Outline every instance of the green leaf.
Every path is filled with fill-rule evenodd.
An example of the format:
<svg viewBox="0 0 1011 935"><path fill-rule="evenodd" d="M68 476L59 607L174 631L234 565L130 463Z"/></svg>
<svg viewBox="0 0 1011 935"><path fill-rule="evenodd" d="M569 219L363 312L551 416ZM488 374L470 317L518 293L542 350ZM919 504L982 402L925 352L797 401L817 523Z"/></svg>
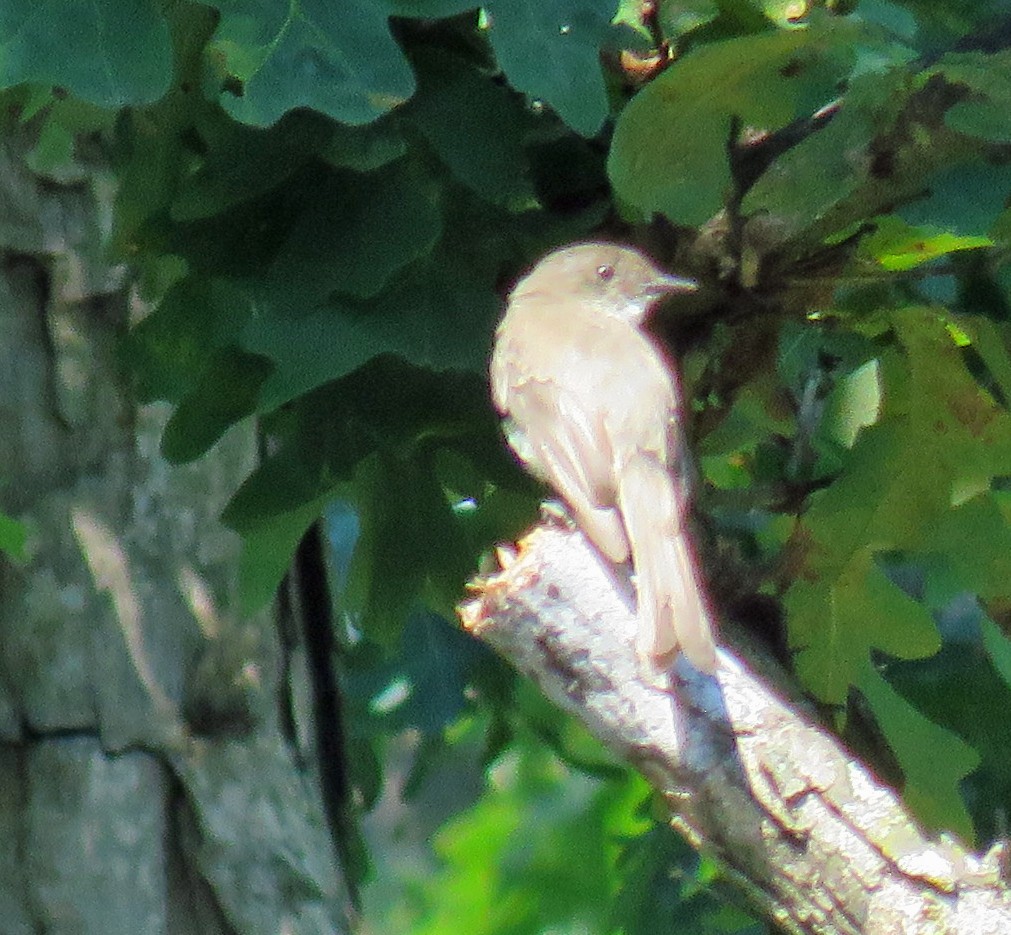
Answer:
<svg viewBox="0 0 1011 935"><path fill-rule="evenodd" d="M186 178L171 207L173 220L184 221L210 217L243 202L265 195L288 180L311 159L322 159L334 166L365 172L379 168L405 154L407 145L390 121L380 120L363 127L351 127L338 124L313 111L301 110L287 114L274 126L265 130L218 118L205 121L201 129L208 152L200 169Z"/></svg>
<svg viewBox="0 0 1011 935"><path fill-rule="evenodd" d="M518 246L502 232L534 241L536 253L547 238L564 238L592 223L593 211L565 219L560 225L550 220L543 233L537 226L546 220L539 214L529 232L512 216L504 215L464 191L445 192L441 240L429 252L391 276L384 289L372 298L354 302L344 296L297 315L264 302L260 315L248 322L241 342L247 350L270 357L278 368L264 388L263 406L268 409L329 380L341 378L377 355L391 352L415 364L437 370L456 369L485 374L494 326L501 314L501 298L496 288L503 266L518 267ZM298 277L290 277L290 293L280 301L294 304L301 296ZM410 225L405 218L403 237L410 240ZM371 269L370 260L364 256L360 262Z"/></svg>
<svg viewBox="0 0 1011 935"><path fill-rule="evenodd" d="M267 127L298 106L311 108L346 124L367 124L406 101L414 93L414 78L404 56L388 30L389 6L381 0L347 0L338 6L325 0L301 0L296 4L275 3L270 0L216 0L215 6L221 11L221 20L208 52L220 61L226 90L222 97L223 107L241 122ZM229 77L242 85L237 94L230 93Z"/></svg>
<svg viewBox="0 0 1011 935"><path fill-rule="evenodd" d="M653 935L658 932L739 933L748 932L757 935L763 929L742 911L725 904L707 885L705 878L705 860L667 826L658 825L625 842L616 867L622 883L613 906L614 930L630 935Z"/></svg>
<svg viewBox="0 0 1011 935"><path fill-rule="evenodd" d="M213 217L175 226L172 241L197 273L215 280L231 281L242 298L242 308L255 310L231 334L247 351L275 360L276 375L264 394L262 408L269 409L328 380L342 376L380 352L410 346L411 334L401 334L396 319L413 314L413 294L409 289L403 304L391 304L375 295L403 269L426 254L438 236L441 224L436 181L410 160L403 160L368 175L308 164L284 185L263 196L237 205ZM412 325L416 329L430 327L423 318Z"/></svg>
<svg viewBox="0 0 1011 935"><path fill-rule="evenodd" d="M871 360L880 349L876 344L853 330L827 327L816 321L786 322L780 330L778 343L777 370L783 382L799 401L807 391L809 382L831 371L851 373Z"/></svg>
<svg viewBox="0 0 1011 935"><path fill-rule="evenodd" d="M720 4L715 0L690 0L692 1L675 4L661 4L657 9L658 20L664 35L675 39L713 21L720 14ZM641 3L624 0L621 7L630 8L626 14L626 18L641 20Z"/></svg>
<svg viewBox="0 0 1011 935"><path fill-rule="evenodd" d="M901 0L902 6L908 8L915 18L918 29L916 38L918 47L928 53L935 53L949 49L961 39L970 44L974 38L969 34L976 33L982 38L1001 21L1006 12L1005 0L982 0L969 4L956 0Z"/></svg>
<svg viewBox="0 0 1011 935"><path fill-rule="evenodd" d="M464 59L443 51L437 54L416 55L414 59L419 79L419 93L404 110L403 118L415 125L456 177L478 195L499 204L529 207L535 203L525 145L537 123L518 97L469 65Z"/></svg>
<svg viewBox="0 0 1011 935"><path fill-rule="evenodd" d="M278 512L255 527L244 530L239 565L239 600L240 612L245 615L255 614L272 601L283 578L290 568L296 548L309 527L317 520L328 498L322 497L289 512Z"/></svg>
<svg viewBox="0 0 1011 935"><path fill-rule="evenodd" d="M344 596L347 608L360 613L363 629L370 639L390 647L396 644L409 612L417 608L430 578L447 576L458 590L467 573L467 555L450 507L430 471L416 459L379 454L368 457L357 467L350 493L360 515L361 527ZM438 556L432 554L432 542L438 542ZM439 609L452 613L452 603Z"/></svg>
<svg viewBox="0 0 1011 935"><path fill-rule="evenodd" d="M6 514L0 511L0 551L5 552L12 560L21 561L26 559L25 545L27 540L27 531L24 525Z"/></svg>
<svg viewBox="0 0 1011 935"><path fill-rule="evenodd" d="M1009 118L1009 99L1011 94L1004 94L1000 101L986 101L964 102L955 104L946 115L945 122L951 129L993 143L1011 143L1011 118Z"/></svg>
<svg viewBox="0 0 1011 935"><path fill-rule="evenodd" d="M675 63L637 94L618 119L607 167L618 197L646 216L658 211L676 223L694 225L704 222L721 208L732 184L726 149L734 117L756 132L773 132L830 100L837 82L849 70L850 56L842 32L812 26L726 40L699 47Z"/></svg>
<svg viewBox="0 0 1011 935"><path fill-rule="evenodd" d="M572 772L523 735L491 768L490 789L472 809L446 823L435 835L434 845L441 864L424 895L424 922L415 926L416 935L435 935L462 928L477 935L532 935L569 924L576 918L587 931L606 931L613 889L614 835L629 832L630 790L641 800L641 781L603 784ZM569 856L559 861L560 852Z"/></svg>
<svg viewBox="0 0 1011 935"><path fill-rule="evenodd" d="M476 555L489 548L493 543L516 540L535 523L542 498L541 488L518 468L515 478L500 476L495 484L489 486L486 463L498 453L493 446L481 457L470 445L466 451L448 446L435 454L434 471L453 508L461 532L465 537L472 554Z"/></svg>
<svg viewBox="0 0 1011 935"><path fill-rule="evenodd" d="M172 55L169 28L156 3L146 0L120 0L108 3L90 3L79 0L6 0L0 7L0 88L31 81L62 87L80 98L103 107L116 108L153 102L167 92L172 74Z"/></svg>
<svg viewBox="0 0 1011 935"><path fill-rule="evenodd" d="M1011 416L979 384L968 369L965 356L944 319L930 309L911 307L893 311L890 317L905 353L912 382L907 400L895 400L912 415L918 440L911 447L933 470L935 483L939 483L951 506L963 503L974 492L987 488L993 478L1011 475Z"/></svg>
<svg viewBox="0 0 1011 935"><path fill-rule="evenodd" d="M472 514L501 509L499 487L528 489L513 461L504 453L483 380L452 374L436 375L409 367L400 361L382 357L348 377L294 401L266 421L266 432L276 440L276 450L246 481L226 508L222 519L245 537L267 529L265 544L256 551L297 542L297 533L327 500L339 495L357 507L360 529L345 597L349 607L361 613L361 625L369 636L389 647L394 645L410 611L423 604L450 617L466 578L476 570L478 554L490 546L496 527ZM447 452L470 460L486 481L472 503L459 510L460 491L445 487ZM280 562L268 568L280 573ZM280 521L279 532L270 525Z"/></svg>
<svg viewBox="0 0 1011 935"><path fill-rule="evenodd" d="M221 111L198 92L203 51L215 24L214 12L208 7L192 4L169 4L175 49L175 72L172 86L160 100L148 107L131 109L118 113L115 155L115 163L119 176L112 240L113 255L140 266L145 260L158 267L158 255L166 252L166 214L178 188L180 179L191 167L198 142L194 127Z"/></svg>
<svg viewBox="0 0 1011 935"><path fill-rule="evenodd" d="M350 464L342 471L336 471L327 462L321 446L308 447L308 443L312 436L309 418L291 433L279 450L264 460L244 482L223 511L222 521L245 537L255 533L278 517L288 514L300 514L311 505L317 513L321 504L332 498L340 482L350 478Z"/></svg>
<svg viewBox="0 0 1011 935"><path fill-rule="evenodd" d="M1011 526L1001 510L995 494L988 491L981 493L972 490L970 496L932 523L924 537L923 549L934 554L947 576L947 586L944 592L949 599L968 592L977 595L981 600L1002 603L1011 600ZM978 485L985 486L982 478Z"/></svg>
<svg viewBox="0 0 1011 935"><path fill-rule="evenodd" d="M162 439L161 450L166 459L175 463L190 461L205 453L233 424L255 411L261 387L271 370L271 363L264 358L244 353L233 348L225 348L213 356L197 384L180 402L166 426Z"/></svg>
<svg viewBox="0 0 1011 935"><path fill-rule="evenodd" d="M804 481L820 478L838 471L843 449L852 447L860 430L877 422L881 409L881 384L880 363L874 358L879 348L867 338L850 330L827 328L815 320L802 323L787 323L781 328L777 368L786 386L792 391L798 410L792 453L787 469L791 478Z"/></svg>
<svg viewBox="0 0 1011 935"><path fill-rule="evenodd" d="M947 165L926 179L927 196L903 206L896 213L908 223L915 226L933 226L944 230L953 236L974 236L988 233L1003 210L1011 191L1011 165L994 165L980 161L972 161L957 165Z"/></svg>
<svg viewBox="0 0 1011 935"><path fill-rule="evenodd" d="M909 49L877 42L873 35L859 34L856 52L863 61L842 98L839 111L823 126L778 157L744 197L743 208L748 214L768 215L782 240L796 239L801 252L810 252L813 240L837 241L854 232L872 216L889 212L908 200L921 197L932 177L975 155L975 148L949 134L921 124L922 99L941 94L941 81L932 83L928 73L911 74L907 65ZM939 215L922 221L948 227ZM960 230L956 233L984 234L985 229Z"/></svg>
<svg viewBox="0 0 1011 935"><path fill-rule="evenodd" d="M952 129L989 142L1002 143L1011 142L1011 52L1003 50L990 55L982 52L950 53L941 57L935 70L949 81L962 85L973 92L968 100L957 101L945 114L945 124Z"/></svg>
<svg viewBox="0 0 1011 935"><path fill-rule="evenodd" d="M1006 324L998 324L990 319L981 315L960 315L957 320L958 327L967 334L972 348L979 356L1005 399L1011 399L1011 338Z"/></svg>
<svg viewBox="0 0 1011 935"><path fill-rule="evenodd" d="M782 474L782 457L775 451L772 458L768 457L775 440L794 431L794 421L784 405L782 387L775 374L763 369L737 391L728 412L723 414L718 425L699 440L695 450L707 481L720 490L742 490L768 484L771 480L777 484Z"/></svg>
<svg viewBox="0 0 1011 935"><path fill-rule="evenodd" d="M827 398L823 423L826 434L843 447L851 449L860 430L874 424L879 418L882 400L880 370L878 360L870 360L839 380Z"/></svg>
<svg viewBox="0 0 1011 935"><path fill-rule="evenodd" d="M89 176L89 169L84 162L78 160L76 142L80 136L107 133L112 130L115 123L115 113L72 97L58 97L50 90L35 101L42 108L41 127L34 147L26 158L26 165L35 173L63 184L85 181Z"/></svg>
<svg viewBox="0 0 1011 935"><path fill-rule="evenodd" d="M946 632L946 646L937 656L922 662L890 662L885 669L888 684L929 721L961 738L981 756L980 765L959 784L959 792L975 823L976 841L989 840L999 833L1000 821L988 803L1007 800L1011 793L1011 747L1007 744L1006 712L1011 704L1011 690L1001 673L1006 661L1005 638L980 609L977 601L962 591L953 599L935 586L935 566L926 569L925 590Z"/></svg>
<svg viewBox="0 0 1011 935"><path fill-rule="evenodd" d="M387 729L416 729L427 735L439 735L474 704L467 696L467 688L476 667L491 655L486 646L441 616L427 612L417 612L410 616L402 632L398 658L402 665L398 667L397 682L400 690L394 703L384 715Z"/></svg>
<svg viewBox="0 0 1011 935"><path fill-rule="evenodd" d="M974 839L973 826L960 793L960 782L980 764L980 757L974 749L954 734L931 722L899 695L868 662L861 669L856 685L868 700L881 731L898 760L905 779L903 798L920 821L932 830L953 832L969 843Z"/></svg>
<svg viewBox="0 0 1011 935"><path fill-rule="evenodd" d="M192 276L176 283L166 294L155 310L131 329L124 342L121 356L134 372L138 397L145 402L162 399L178 402L192 392L209 368L216 352L233 343L243 324L253 311L249 296L225 281Z"/></svg>
<svg viewBox="0 0 1011 935"><path fill-rule="evenodd" d="M397 353L411 362L439 369L451 368L483 371L492 329L500 306L488 282L475 281L474 271L458 265L453 257L440 265L441 252L401 278L366 307L331 304L308 315L289 318L266 314L250 322L242 337L245 349L271 357L277 369L265 385L261 406L266 411L331 380L341 378L380 354Z"/></svg>
<svg viewBox="0 0 1011 935"><path fill-rule="evenodd" d="M984 644L994 666L1007 687L1011 690L1011 640L988 618L983 618L982 623Z"/></svg>
<svg viewBox="0 0 1011 935"><path fill-rule="evenodd" d="M796 650L795 667L803 682L822 700L831 704L844 704L849 689L868 660L872 647L902 658L921 658L935 653L940 647L940 640L929 612L888 580L874 561L870 549L862 548L853 552L831 572L821 569L817 581L810 580L816 573L813 568L792 584L784 600L788 615L791 645ZM818 528L817 520L811 520L811 527Z"/></svg>
<svg viewBox="0 0 1011 935"><path fill-rule="evenodd" d="M495 479L513 481L519 472L498 441L498 426L483 379L450 372L437 374L414 368L395 358L382 356L348 376L297 399L267 419L266 430L277 439L277 450L247 479L225 511L224 520L241 532L254 528L275 513L293 510L351 480L358 463L380 450L406 458L422 443L437 451L440 445L464 446ZM511 473L502 474L503 467L510 467Z"/></svg>
<svg viewBox="0 0 1011 935"><path fill-rule="evenodd" d="M872 645L903 659L927 655L937 649L937 635L926 611L891 585L873 562L873 555L899 549L908 555L937 556L955 576L951 588L1002 596L1011 570L1005 557L1011 550L1011 535L993 502L983 495L995 478L1011 475L1011 419L975 381L943 318L928 308L910 307L889 313L902 355L890 351L879 356L883 409L879 423L863 429L845 460L841 474L828 489L811 496L796 543L803 553L803 564L786 597L791 644L799 648L798 671L818 696L839 703ZM908 470L909 458L915 459L916 470Z"/></svg>
<svg viewBox="0 0 1011 935"><path fill-rule="evenodd" d="M985 236L958 236L935 227L913 227L894 215L876 219L876 231L860 241L860 255L868 258L885 270L894 271L907 270L955 252L992 246L994 242Z"/></svg>
<svg viewBox="0 0 1011 935"><path fill-rule="evenodd" d="M609 109L599 57L601 47L605 44L617 0L489 0L486 6L489 16L487 33L499 64L513 87L535 100L548 103L568 125L584 136L594 136L600 131Z"/></svg>
<svg viewBox="0 0 1011 935"><path fill-rule="evenodd" d="M425 19L445 18L475 10L474 0L389 0L389 14L393 16L411 17Z"/></svg>
<svg viewBox="0 0 1011 935"><path fill-rule="evenodd" d="M334 292L358 298L368 298L377 295L395 272L428 252L438 237L441 225L436 182L413 160L401 160L381 171L366 174L338 171L307 174L299 191L298 213L272 263L260 279L272 302L293 313L303 314Z"/></svg>

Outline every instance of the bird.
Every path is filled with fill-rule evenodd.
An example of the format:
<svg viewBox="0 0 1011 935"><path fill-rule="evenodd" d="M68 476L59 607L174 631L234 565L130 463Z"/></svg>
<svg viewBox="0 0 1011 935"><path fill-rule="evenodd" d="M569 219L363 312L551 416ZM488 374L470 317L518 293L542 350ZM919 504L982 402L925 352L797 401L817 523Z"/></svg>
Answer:
<svg viewBox="0 0 1011 935"><path fill-rule="evenodd" d="M506 438L521 462L560 495L577 527L606 558L618 566L632 559L637 600L636 652L648 678L664 677L679 650L697 670L711 674L717 665L714 626L688 530L689 490L680 381L676 370L642 328L652 308L670 294L696 289L695 282L666 273L637 249L619 244L588 242L557 248L543 258L514 286L494 338L489 371L492 401L504 420Z"/></svg>

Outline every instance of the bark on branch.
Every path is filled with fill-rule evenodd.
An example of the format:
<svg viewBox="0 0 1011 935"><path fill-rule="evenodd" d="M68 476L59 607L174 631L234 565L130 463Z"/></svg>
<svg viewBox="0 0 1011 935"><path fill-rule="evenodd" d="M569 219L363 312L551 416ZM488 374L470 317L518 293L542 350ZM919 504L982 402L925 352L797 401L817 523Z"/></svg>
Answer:
<svg viewBox="0 0 1011 935"><path fill-rule="evenodd" d="M519 554L502 572L475 585L479 596L459 610L465 626L533 678L555 702L579 717L605 743L638 768L664 796L671 809L671 824L695 846L717 856L770 918L787 931L823 935L923 935L940 932L985 935L1011 932L1011 897L1002 876L1003 848L975 857L950 839L932 840L924 835L894 792L882 785L830 735L787 705L730 652L723 650L715 677L702 676L679 659L669 691L642 682L634 653L634 600L629 583L604 562L578 532L540 526L521 545Z"/></svg>

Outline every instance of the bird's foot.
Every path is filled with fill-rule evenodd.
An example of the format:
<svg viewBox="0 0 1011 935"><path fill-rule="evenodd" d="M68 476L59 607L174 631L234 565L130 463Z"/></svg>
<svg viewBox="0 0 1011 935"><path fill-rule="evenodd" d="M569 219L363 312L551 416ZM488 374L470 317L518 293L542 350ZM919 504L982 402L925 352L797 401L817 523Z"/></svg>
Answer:
<svg viewBox="0 0 1011 935"><path fill-rule="evenodd" d="M670 691L672 683L672 668L677 656L677 650L658 656L651 651L637 648L638 673L641 681L645 684L662 691Z"/></svg>
<svg viewBox="0 0 1011 935"><path fill-rule="evenodd" d="M569 530L575 530L577 526L564 503L560 500L554 499L549 499L541 502L539 512L541 523Z"/></svg>

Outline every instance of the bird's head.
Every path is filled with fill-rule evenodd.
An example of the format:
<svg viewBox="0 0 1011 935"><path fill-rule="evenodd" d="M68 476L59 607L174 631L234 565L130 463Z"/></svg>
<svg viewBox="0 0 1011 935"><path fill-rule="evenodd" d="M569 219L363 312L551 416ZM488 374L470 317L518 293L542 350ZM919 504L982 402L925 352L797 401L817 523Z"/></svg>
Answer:
<svg viewBox="0 0 1011 935"><path fill-rule="evenodd" d="M513 299L528 294L536 294L546 298L579 299L578 305L587 311L606 314L639 324L655 301L669 294L693 290L697 287L693 281L665 273L640 252L629 247L600 242L589 242L561 248L546 255L517 286L513 293Z"/></svg>

